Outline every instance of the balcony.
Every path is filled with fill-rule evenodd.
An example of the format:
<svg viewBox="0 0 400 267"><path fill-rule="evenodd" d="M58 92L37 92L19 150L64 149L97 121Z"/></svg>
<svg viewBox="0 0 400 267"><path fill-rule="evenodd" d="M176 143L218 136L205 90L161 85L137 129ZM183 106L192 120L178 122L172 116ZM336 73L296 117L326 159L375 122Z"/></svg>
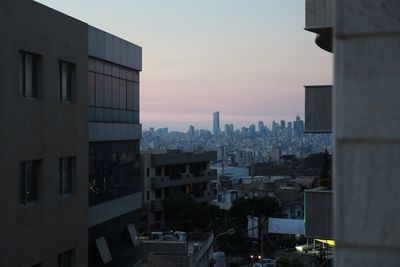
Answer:
<svg viewBox="0 0 400 267"><path fill-rule="evenodd" d="M316 188L305 191L305 233L306 237L310 238L333 239L333 229L332 225L333 213L333 195L332 190L320 187L321 188Z"/></svg>
<svg viewBox="0 0 400 267"><path fill-rule="evenodd" d="M334 6L333 0L306 0L306 16L305 29L312 32L318 34L315 41L317 45L328 52L332 52L332 30L333 26Z"/></svg>
<svg viewBox="0 0 400 267"><path fill-rule="evenodd" d="M209 182L210 180L215 179L216 175L214 170L206 170L202 176L196 177L193 174L189 173L185 174L181 174L179 179L172 179L168 176L158 177L152 177L151 180L151 188L154 189L158 189L172 187L185 185L195 183L205 182Z"/></svg>
<svg viewBox="0 0 400 267"><path fill-rule="evenodd" d="M319 86L305 86L305 133L328 133L332 132L332 86L328 85L323 85Z"/></svg>

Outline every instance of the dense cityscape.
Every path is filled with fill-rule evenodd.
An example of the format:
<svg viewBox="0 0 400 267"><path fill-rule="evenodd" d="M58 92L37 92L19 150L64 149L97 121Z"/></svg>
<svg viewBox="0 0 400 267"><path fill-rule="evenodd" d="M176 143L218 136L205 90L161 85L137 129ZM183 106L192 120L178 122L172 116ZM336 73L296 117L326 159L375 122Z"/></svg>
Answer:
<svg viewBox="0 0 400 267"><path fill-rule="evenodd" d="M1 0L0 5L0 26L2 37L0 120L1 125L0 204L3 211L0 223L0 267L339 267L400 266L399 168L400 150L399 106L400 88L399 18L400 1L386 0L370 1L321 0L289 1L211 1L158 1L156 9L153 1L99 1L94 5L85 1L21 0ZM47 4L72 12L77 18L51 8ZM141 125L166 125L160 128L145 128ZM145 44L145 52L132 40ZM177 131L177 125L185 125L186 131ZM104 31L91 23L111 30ZM305 102L298 101L304 92ZM150 64L143 70L143 61Z"/></svg>
<svg viewBox="0 0 400 267"><path fill-rule="evenodd" d="M243 127L237 130L233 124L225 124L223 129L220 129L219 112L215 112L213 118L213 130L197 129L193 126L189 126L187 132L171 131L166 128L153 129L153 128L143 131L141 142L141 150L147 150L152 149L157 150L178 149L184 151L192 151L213 150L218 151L218 160L233 166L245 167L255 163L271 162L278 163L282 155L293 155L298 158L303 158L313 153L320 153L326 150L330 151L331 141L331 135L327 133L318 134L314 133L304 133L304 122L298 115L294 121L289 121L281 120L278 122L273 121L270 128L261 121L256 125L252 124L248 127Z"/></svg>

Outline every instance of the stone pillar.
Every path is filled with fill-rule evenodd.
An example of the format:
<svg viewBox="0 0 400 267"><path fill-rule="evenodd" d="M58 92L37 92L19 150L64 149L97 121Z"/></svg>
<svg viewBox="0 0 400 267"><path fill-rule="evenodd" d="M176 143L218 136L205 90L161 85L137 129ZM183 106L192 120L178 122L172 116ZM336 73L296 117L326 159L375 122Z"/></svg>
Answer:
<svg viewBox="0 0 400 267"><path fill-rule="evenodd" d="M334 199L334 219L336 247L335 266L399 266L400 262L400 94L400 0L336 0L335 41L334 48L335 60L334 117L334 186L335 190Z"/></svg>

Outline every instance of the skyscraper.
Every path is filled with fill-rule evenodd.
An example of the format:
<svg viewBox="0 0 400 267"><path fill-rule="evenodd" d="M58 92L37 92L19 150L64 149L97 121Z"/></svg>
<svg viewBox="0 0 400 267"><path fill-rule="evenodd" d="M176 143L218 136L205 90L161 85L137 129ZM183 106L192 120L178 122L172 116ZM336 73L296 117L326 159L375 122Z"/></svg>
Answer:
<svg viewBox="0 0 400 267"><path fill-rule="evenodd" d="M217 111L213 113L213 134L214 136L218 136L220 131L220 124L219 115L219 111Z"/></svg>

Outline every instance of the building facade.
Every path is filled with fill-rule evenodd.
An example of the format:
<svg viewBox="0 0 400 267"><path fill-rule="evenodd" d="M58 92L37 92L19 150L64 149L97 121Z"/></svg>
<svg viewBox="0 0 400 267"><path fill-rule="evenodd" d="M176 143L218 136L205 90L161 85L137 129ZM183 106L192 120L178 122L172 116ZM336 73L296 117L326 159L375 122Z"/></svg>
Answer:
<svg viewBox="0 0 400 267"><path fill-rule="evenodd" d="M139 120L139 73L141 69L141 48L135 45L33 1L29 0L14 1L6 0L0 3L0 26L4 39L0 45L3 59L0 69L3 75L0 84L4 94L0 101L0 120L6 127L0 131L1 153L1 174L0 185L7 189L7 194L0 194L0 202L5 212L0 223L0 232L4 246L0 253L0 266L105 266L131 266L138 257L135 249L137 245L135 224L139 219L139 211L141 207L139 142L141 131Z"/></svg>
<svg viewBox="0 0 400 267"><path fill-rule="evenodd" d="M87 24L81 22L30 0L13 1L6 0L0 2L0 26L2 37L0 48L2 58L0 86L3 95L0 99L0 121L3 126L0 132L1 151L0 155L0 185L4 190L0 195L0 201L3 211L0 222L1 249L0 254L0 266L87 266L87 221L88 211L87 204L88 192L87 188L88 166L87 90L88 46Z"/></svg>
<svg viewBox="0 0 400 267"><path fill-rule="evenodd" d="M143 219L146 223L143 230L147 231L163 229L166 225L165 220L165 215L163 211L162 201L171 194L175 192L183 192L191 195L196 202L203 203L208 203L216 198L215 192L210 187L210 180L216 180L216 171L210 168L210 161L217 159L217 151L193 152L181 152L178 150L168 150L163 152L147 151L141 152L142 176L142 197L144 217Z"/></svg>
<svg viewBox="0 0 400 267"><path fill-rule="evenodd" d="M89 266L102 266L108 264L107 266L130 266L138 257L133 240L126 242L135 237L130 235L129 229L136 229L135 223L139 222L141 205L139 140L141 135L141 126L139 122L139 74L142 68L141 55L141 48L120 38L90 26L88 30L88 50L89 62L88 67L89 145Z"/></svg>
<svg viewBox="0 0 400 267"><path fill-rule="evenodd" d="M400 157L399 108L398 104L400 80L398 73L400 69L400 55L399 51L400 31L399 14L400 2L388 0L370 1L321 0L306 0L306 29L312 28L317 35L316 44L325 50L334 52L334 84L332 88L332 130L334 134L333 165L333 236L335 240L335 266L397 266L400 260L400 230L398 226L400 216L394 203L399 203L400 197L398 193L399 175L398 161ZM322 94L322 101L326 101L326 95ZM330 114L324 110L321 114ZM330 125L324 124L325 129Z"/></svg>

